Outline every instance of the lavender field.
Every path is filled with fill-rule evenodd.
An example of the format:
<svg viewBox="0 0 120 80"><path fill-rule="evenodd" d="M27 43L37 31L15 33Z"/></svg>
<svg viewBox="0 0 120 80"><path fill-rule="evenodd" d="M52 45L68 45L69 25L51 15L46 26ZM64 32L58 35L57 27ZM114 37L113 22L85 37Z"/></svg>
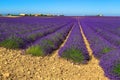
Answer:
<svg viewBox="0 0 120 80"><path fill-rule="evenodd" d="M23 55L30 55L33 57L39 57L46 58L47 55L49 57L55 54L53 53L58 50L57 55L59 58L69 62L80 67L82 66L80 65L89 65L91 61L98 60L98 65L102 68L104 77L106 77L111 80L120 80L120 29L120 17L95 17L97 16L91 17L87 17L89 16L83 17L55 17L31 17L25 16L27 17L18 17L14 18L6 17L0 17L0 48L4 48L7 50L19 50L24 51L20 54ZM9 77L5 79L18 79L17 78ZM101 78L97 79L100 80L105 80L107 79ZM0 80L4 79L2 75ZM87 39L88 43L85 43ZM88 50L91 49L91 52ZM86 40L84 38L85 36Z"/></svg>

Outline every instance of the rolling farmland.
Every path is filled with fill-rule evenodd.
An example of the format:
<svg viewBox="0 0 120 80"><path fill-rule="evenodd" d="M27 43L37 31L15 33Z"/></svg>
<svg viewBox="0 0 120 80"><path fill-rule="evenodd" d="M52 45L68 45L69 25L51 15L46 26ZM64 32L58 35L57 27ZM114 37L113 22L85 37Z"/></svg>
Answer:
<svg viewBox="0 0 120 80"><path fill-rule="evenodd" d="M18 79L19 80L28 80L26 79L33 80L68 80L79 80L77 79L84 80L116 80L120 80L120 25L120 17L20 17L14 18L4 17L0 17L0 80L12 79L14 80Z"/></svg>

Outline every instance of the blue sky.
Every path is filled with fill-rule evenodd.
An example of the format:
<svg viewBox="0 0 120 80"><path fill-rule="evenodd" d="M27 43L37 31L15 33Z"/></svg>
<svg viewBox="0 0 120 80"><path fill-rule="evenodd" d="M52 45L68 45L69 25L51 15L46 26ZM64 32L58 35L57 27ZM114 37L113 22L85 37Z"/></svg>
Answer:
<svg viewBox="0 0 120 80"><path fill-rule="evenodd" d="M116 15L120 16L120 0L0 0L0 13L41 13L48 14L46 13L56 14L73 15L93 15L101 13L101 14L108 15Z"/></svg>

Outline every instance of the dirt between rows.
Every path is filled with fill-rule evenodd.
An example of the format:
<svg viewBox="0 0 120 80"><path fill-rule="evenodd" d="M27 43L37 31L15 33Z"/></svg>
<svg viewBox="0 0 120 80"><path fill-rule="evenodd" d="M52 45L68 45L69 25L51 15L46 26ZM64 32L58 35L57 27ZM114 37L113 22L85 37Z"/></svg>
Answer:
<svg viewBox="0 0 120 80"><path fill-rule="evenodd" d="M58 51L59 49L54 52L53 55L44 57L45 58L39 57L34 57L30 55L20 55L24 53L24 51L22 50L9 50L5 48L0 47L0 80L108 80L108 78L104 76L104 72L100 66L99 67L99 62L93 55L91 60L89 63L85 65L79 64L80 65L76 65L68 61L63 59L58 56ZM88 50L91 55L92 55L92 54L91 50ZM64 43L63 43L61 47L64 45L67 39L66 39ZM88 47L89 49L89 45L88 43ZM87 42L86 45L87 47Z"/></svg>

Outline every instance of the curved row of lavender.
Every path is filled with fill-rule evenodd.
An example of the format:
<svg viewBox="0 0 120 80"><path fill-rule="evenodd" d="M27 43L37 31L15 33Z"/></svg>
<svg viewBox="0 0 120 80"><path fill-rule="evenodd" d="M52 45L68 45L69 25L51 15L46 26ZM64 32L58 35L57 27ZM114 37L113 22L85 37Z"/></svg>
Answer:
<svg viewBox="0 0 120 80"><path fill-rule="evenodd" d="M31 47L30 46L27 50L26 49L27 53L31 54L35 56L44 56L50 54L55 50L59 48L59 47L65 39L71 29L73 25L74 24L70 24L68 25L63 27L55 32L44 37L39 39L33 43Z"/></svg>
<svg viewBox="0 0 120 80"><path fill-rule="evenodd" d="M39 38L40 38L49 34L50 34L63 27L66 25L67 25L73 21L73 19L68 17L56 17L50 18L44 17L46 18L36 17L27 17L11 18L1 17L0 20L0 42L5 41L2 44L2 45L6 43L6 42L10 42L11 39L18 39L13 41L15 42L16 41L18 42L14 44L16 44L20 45L20 48L25 48L26 46L26 45L30 44ZM20 44L18 44L19 43L20 41ZM7 46L6 44L5 46Z"/></svg>
<svg viewBox="0 0 120 80"><path fill-rule="evenodd" d="M101 37L102 36L97 35L97 33L95 32L90 28L91 26L85 24L87 23L81 20L81 25L85 34L85 35L87 38L90 44L91 49L92 48L94 56L97 58L102 58L100 57L107 53L115 49L116 49L116 47L112 45L106 40Z"/></svg>
<svg viewBox="0 0 120 80"><path fill-rule="evenodd" d="M100 64L104 70L106 76L110 78L110 80L120 80L120 50L115 50L111 52L106 54L105 55L101 57L100 62Z"/></svg>
<svg viewBox="0 0 120 80"><path fill-rule="evenodd" d="M90 58L89 53L88 53L83 40L82 36L80 32L80 28L77 22L76 23L71 32L65 44L59 51L59 56L60 56L66 59L70 60L75 63L77 62L78 63L86 63Z"/></svg>

